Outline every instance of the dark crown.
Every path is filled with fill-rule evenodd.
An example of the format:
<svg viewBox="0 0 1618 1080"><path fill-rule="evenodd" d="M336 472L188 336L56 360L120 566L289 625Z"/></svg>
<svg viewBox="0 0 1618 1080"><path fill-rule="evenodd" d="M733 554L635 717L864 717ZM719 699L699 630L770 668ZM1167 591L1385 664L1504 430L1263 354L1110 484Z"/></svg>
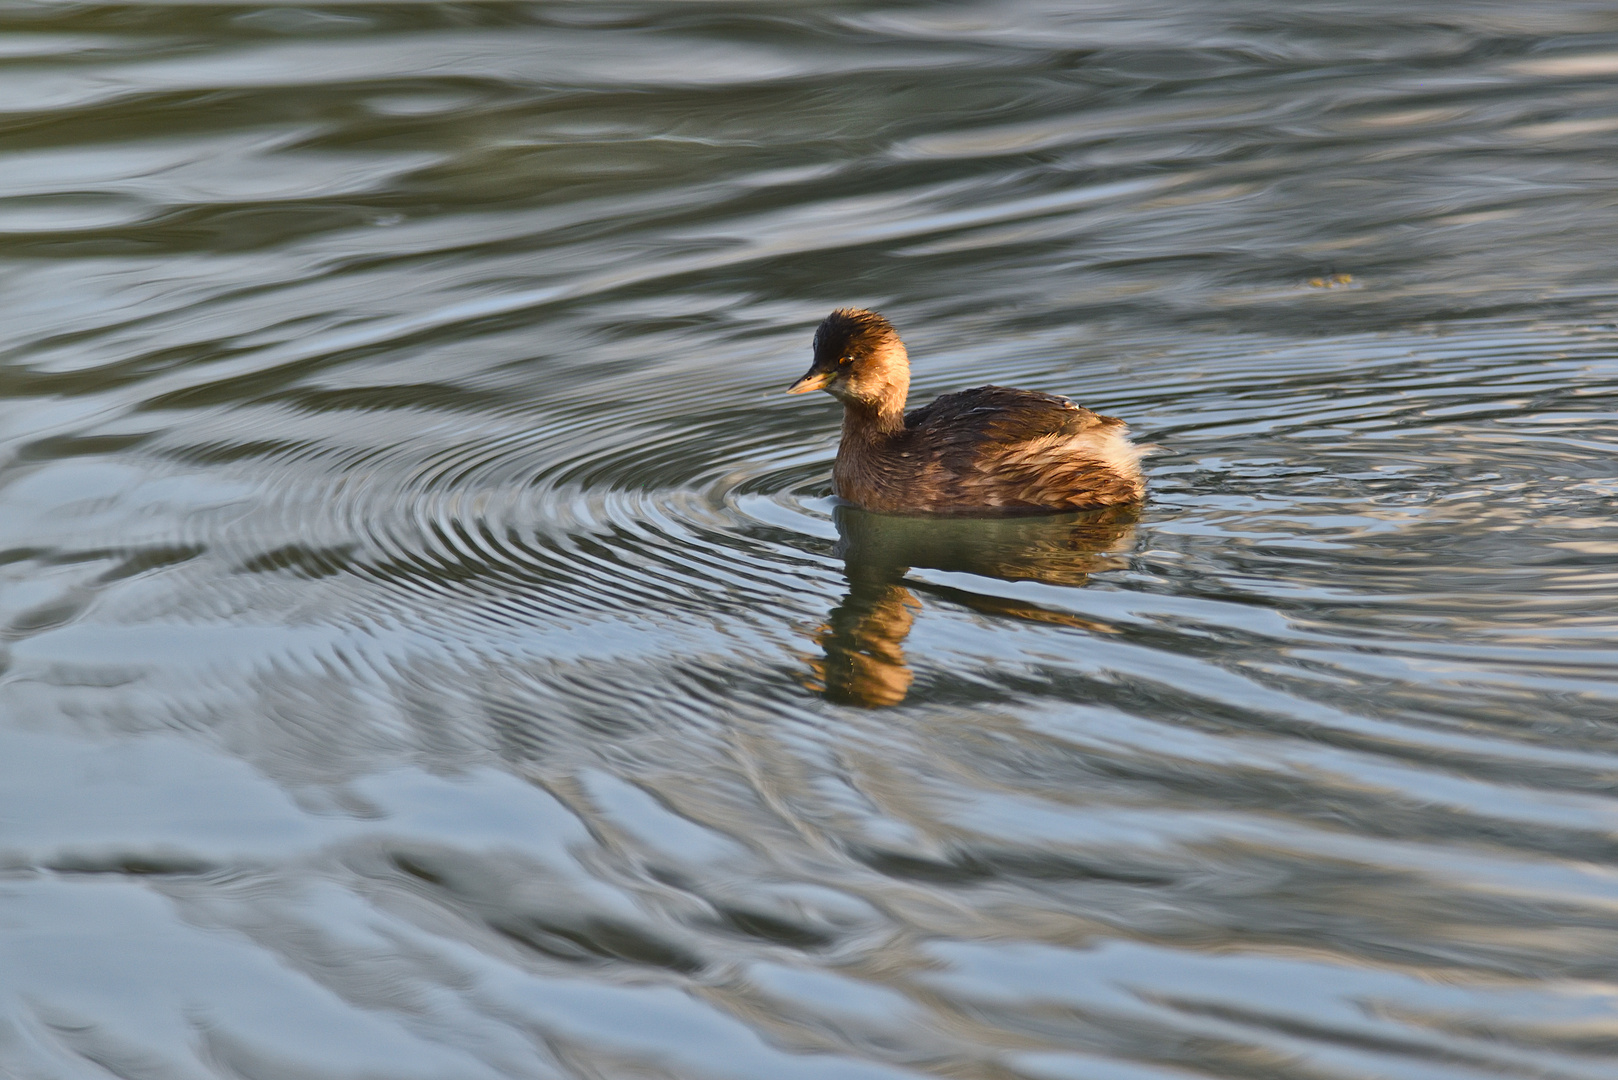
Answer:
<svg viewBox="0 0 1618 1080"><path fill-rule="evenodd" d="M868 310L843 308L835 310L822 321L815 335L813 346L817 357L832 353L842 354L858 346L872 346L897 336L891 324L882 315Z"/></svg>

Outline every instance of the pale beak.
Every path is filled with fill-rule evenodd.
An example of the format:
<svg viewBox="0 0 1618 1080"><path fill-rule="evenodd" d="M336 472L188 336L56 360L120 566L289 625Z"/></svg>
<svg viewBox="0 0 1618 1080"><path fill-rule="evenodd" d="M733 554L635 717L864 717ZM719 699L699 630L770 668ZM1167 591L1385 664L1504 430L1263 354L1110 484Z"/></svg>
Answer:
<svg viewBox="0 0 1618 1080"><path fill-rule="evenodd" d="M831 382L835 375L835 371L816 371L812 370L789 388L786 392L790 394L800 394L823 389Z"/></svg>

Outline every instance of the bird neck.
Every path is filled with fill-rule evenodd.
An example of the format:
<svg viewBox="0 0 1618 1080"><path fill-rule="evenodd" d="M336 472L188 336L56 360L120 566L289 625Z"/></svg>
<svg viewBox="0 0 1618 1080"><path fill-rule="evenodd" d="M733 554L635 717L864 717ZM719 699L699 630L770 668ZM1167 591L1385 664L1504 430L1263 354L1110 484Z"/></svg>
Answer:
<svg viewBox="0 0 1618 1080"><path fill-rule="evenodd" d="M889 398L879 402L845 400L842 430L843 438L871 442L897 435L904 427L904 398L901 394L897 399Z"/></svg>
<svg viewBox="0 0 1618 1080"><path fill-rule="evenodd" d="M910 382L908 358L904 345L894 338L871 358L853 393L842 395L844 409L843 436L875 440L895 435L904 429L904 412Z"/></svg>

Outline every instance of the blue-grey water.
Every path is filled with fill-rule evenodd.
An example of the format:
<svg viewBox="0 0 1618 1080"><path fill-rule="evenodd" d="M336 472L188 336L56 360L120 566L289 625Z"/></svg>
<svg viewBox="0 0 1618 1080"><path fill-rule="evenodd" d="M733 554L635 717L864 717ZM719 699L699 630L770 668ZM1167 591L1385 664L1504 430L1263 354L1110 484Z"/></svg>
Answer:
<svg viewBox="0 0 1618 1080"><path fill-rule="evenodd" d="M1610 2L1454 0L834 2L3 3L0 9L0 1076L31 1080L757 1080L1357 1080L1618 1077L1618 10ZM971 523L872 518L831 498L836 403L781 394L806 366L813 325L839 304L882 309L910 343L917 398L991 382L1069 394L1153 442L1150 500L1136 512Z"/></svg>

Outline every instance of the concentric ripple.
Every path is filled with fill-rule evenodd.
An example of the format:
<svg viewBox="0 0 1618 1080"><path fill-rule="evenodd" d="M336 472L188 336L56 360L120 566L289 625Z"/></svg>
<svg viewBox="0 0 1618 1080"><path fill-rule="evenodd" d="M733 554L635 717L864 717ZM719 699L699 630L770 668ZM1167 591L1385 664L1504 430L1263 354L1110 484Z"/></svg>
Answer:
<svg viewBox="0 0 1618 1080"><path fill-rule="evenodd" d="M0 1074L24 1076L854 1078L1606 1078L1615 1051L1618 589L1618 295L1613 288L1614 26L1600 5L1502 6L1022 3L801 9L754 3L16 7L0 15L0 290L8 325L0 380ZM1147 504L1103 513L980 521L881 518L830 497L836 404L783 396L826 309L855 302L889 313L912 347L916 398L992 382L1070 394L1154 443Z"/></svg>

